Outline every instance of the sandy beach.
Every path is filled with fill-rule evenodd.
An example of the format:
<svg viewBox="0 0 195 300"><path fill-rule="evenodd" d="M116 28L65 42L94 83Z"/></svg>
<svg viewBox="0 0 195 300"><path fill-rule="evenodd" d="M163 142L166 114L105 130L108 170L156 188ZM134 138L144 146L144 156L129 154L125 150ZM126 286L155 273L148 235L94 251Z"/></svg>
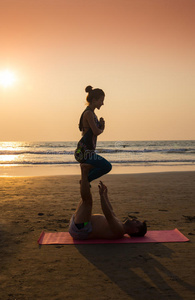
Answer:
<svg viewBox="0 0 195 300"><path fill-rule="evenodd" d="M120 175L116 174L104 176L102 179L108 187L110 200L117 215L122 219L129 215L142 219L147 220L148 230L167 230L177 228L191 241L184 243L124 244L84 245L62 245L38 246L37 241L42 231L67 231L69 220L77 205L79 198L79 183L80 176L74 175L69 176L5 177L0 177L0 208L1 212L0 227L0 299L57 299L149 299L193 299L195 295L194 266L195 240L195 172L165 172L163 173L129 174ZM98 191L98 180L91 184L94 203L93 213L101 213Z"/></svg>

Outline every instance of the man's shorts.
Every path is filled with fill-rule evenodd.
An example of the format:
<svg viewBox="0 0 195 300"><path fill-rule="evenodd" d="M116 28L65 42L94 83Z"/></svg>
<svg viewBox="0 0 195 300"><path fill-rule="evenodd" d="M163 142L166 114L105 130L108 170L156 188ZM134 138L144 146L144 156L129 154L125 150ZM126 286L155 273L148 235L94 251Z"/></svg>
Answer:
<svg viewBox="0 0 195 300"><path fill-rule="evenodd" d="M69 231L70 235L74 238L72 239L81 240L88 239L88 236L91 231L92 233L92 226L91 222L87 222L89 223L82 228L80 229L79 230L75 224L74 219L74 215L73 215L70 221L69 227Z"/></svg>

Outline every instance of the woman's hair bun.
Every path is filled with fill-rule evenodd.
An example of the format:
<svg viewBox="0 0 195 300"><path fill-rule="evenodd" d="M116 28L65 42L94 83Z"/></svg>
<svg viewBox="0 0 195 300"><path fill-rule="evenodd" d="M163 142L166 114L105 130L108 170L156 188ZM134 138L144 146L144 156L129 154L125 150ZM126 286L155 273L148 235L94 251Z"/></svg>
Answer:
<svg viewBox="0 0 195 300"><path fill-rule="evenodd" d="M85 88L85 92L90 93L92 90L92 86L88 86Z"/></svg>

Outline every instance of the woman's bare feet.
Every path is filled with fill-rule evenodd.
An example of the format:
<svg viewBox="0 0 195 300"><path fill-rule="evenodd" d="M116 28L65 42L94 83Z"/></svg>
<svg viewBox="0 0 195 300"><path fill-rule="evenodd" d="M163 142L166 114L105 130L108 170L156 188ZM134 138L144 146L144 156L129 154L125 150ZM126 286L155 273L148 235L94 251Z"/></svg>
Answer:
<svg viewBox="0 0 195 300"><path fill-rule="evenodd" d="M80 163L81 170L87 172L88 171L89 173L89 170L93 168L93 165L88 164L84 163L83 163L81 165Z"/></svg>
<svg viewBox="0 0 195 300"><path fill-rule="evenodd" d="M88 174L91 168L92 170L93 166L89 164L82 163L81 165L80 163L81 173L81 177L82 179L84 175L84 177L87 176L88 176Z"/></svg>
<svg viewBox="0 0 195 300"><path fill-rule="evenodd" d="M82 179L87 180L88 176L88 174L91 168L92 170L93 166L89 164L82 163L81 165L80 163L81 171L81 180L79 182L81 185Z"/></svg>

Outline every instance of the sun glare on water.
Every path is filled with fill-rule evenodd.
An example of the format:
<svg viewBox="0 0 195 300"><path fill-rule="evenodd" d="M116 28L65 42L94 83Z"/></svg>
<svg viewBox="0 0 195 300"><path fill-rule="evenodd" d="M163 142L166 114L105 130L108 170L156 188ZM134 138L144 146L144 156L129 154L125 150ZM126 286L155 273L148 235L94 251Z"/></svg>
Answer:
<svg viewBox="0 0 195 300"><path fill-rule="evenodd" d="M6 88L11 87L16 81L16 77L14 73L15 72L11 72L13 71L6 69L8 70L3 70L1 71L0 69L0 86L2 86Z"/></svg>

